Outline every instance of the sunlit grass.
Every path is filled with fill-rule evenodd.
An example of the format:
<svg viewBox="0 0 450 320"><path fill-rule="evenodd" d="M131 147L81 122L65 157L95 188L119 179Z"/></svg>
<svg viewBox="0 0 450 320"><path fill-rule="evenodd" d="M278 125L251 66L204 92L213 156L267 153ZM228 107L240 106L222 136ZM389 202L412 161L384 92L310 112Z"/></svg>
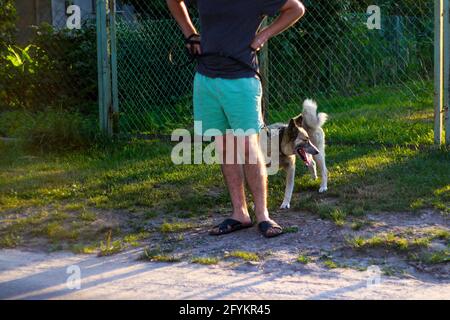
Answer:
<svg viewBox="0 0 450 320"><path fill-rule="evenodd" d="M303 254L300 254L297 258L297 262L298 262L305 265L309 263L312 260L309 257Z"/></svg>
<svg viewBox="0 0 450 320"><path fill-rule="evenodd" d="M193 228L195 226L191 223L185 222L176 222L172 223L166 222L161 225L160 230L161 233L174 233L188 230Z"/></svg>
<svg viewBox="0 0 450 320"><path fill-rule="evenodd" d="M324 266L329 269L335 269L339 267L337 263L334 261L330 259L327 259L323 261Z"/></svg>
<svg viewBox="0 0 450 320"><path fill-rule="evenodd" d="M231 257L241 259L245 261L259 261L260 259L260 258L256 253L245 251L233 251L227 254L226 253L226 257Z"/></svg>
<svg viewBox="0 0 450 320"><path fill-rule="evenodd" d="M347 243L353 248L359 250L373 248L380 248L393 249L401 251L406 251L411 249L422 248L427 248L430 244L430 238L424 237L411 239L390 233L385 234L377 235L369 238L355 237L347 240Z"/></svg>
<svg viewBox="0 0 450 320"><path fill-rule="evenodd" d="M215 265L219 263L219 259L216 257L195 257L190 261L195 264L208 265Z"/></svg>

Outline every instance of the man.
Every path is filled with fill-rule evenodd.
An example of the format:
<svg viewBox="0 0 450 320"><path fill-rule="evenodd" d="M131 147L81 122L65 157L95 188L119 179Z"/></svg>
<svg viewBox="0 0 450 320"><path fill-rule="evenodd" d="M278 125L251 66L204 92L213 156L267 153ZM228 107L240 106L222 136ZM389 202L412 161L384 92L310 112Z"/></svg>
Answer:
<svg viewBox="0 0 450 320"><path fill-rule="evenodd" d="M264 159L259 144L259 132L264 126L261 108L261 84L256 76L258 68L256 52L261 49L269 39L290 27L304 15L305 9L302 3L296 0L167 0L168 7L181 29L187 41L189 51L199 56L197 72L194 82L194 118L197 123L201 123L201 128L195 127L196 134L215 137L216 149L221 159L233 159L222 164L222 171L231 196L233 211L231 218L227 219L210 231L210 235L222 235L253 226L249 215L245 194L245 180L253 196L255 213L259 229L265 237L275 237L283 232L282 228L270 218L267 208L267 176ZM196 4L199 12L202 35L198 35L188 13L186 4ZM234 156L237 143L243 139L243 150L244 164L239 164ZM279 13L278 18L269 26L259 31L264 16L274 16Z"/></svg>

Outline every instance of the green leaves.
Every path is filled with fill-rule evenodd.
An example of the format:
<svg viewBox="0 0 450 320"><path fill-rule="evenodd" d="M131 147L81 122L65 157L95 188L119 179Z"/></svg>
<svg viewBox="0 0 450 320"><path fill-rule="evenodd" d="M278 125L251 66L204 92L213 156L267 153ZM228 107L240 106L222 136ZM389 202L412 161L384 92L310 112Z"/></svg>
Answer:
<svg viewBox="0 0 450 320"><path fill-rule="evenodd" d="M6 43L10 43L14 40L16 33L17 29L16 31L17 14L15 6L15 0L0 0L0 46Z"/></svg>
<svg viewBox="0 0 450 320"><path fill-rule="evenodd" d="M7 48L7 52L3 58L7 61L9 61L11 65L15 68L19 69L23 73L27 72L34 73L37 66L37 61L32 58L30 54L30 50L34 48L39 49L38 47L33 45L29 45L23 49L18 46L13 46L9 45Z"/></svg>

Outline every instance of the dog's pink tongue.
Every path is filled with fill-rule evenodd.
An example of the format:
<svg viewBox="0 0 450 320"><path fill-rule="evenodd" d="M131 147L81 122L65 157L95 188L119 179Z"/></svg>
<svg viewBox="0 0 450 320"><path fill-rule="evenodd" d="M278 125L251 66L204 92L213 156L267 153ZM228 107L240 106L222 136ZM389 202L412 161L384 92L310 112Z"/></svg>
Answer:
<svg viewBox="0 0 450 320"><path fill-rule="evenodd" d="M299 149L299 154L301 154L301 157L305 165L305 166L309 167L312 161L312 156L304 151L303 149Z"/></svg>
<svg viewBox="0 0 450 320"><path fill-rule="evenodd" d="M311 155L307 153L305 154L306 158L306 163L304 163L308 166L310 166L312 162L312 155Z"/></svg>

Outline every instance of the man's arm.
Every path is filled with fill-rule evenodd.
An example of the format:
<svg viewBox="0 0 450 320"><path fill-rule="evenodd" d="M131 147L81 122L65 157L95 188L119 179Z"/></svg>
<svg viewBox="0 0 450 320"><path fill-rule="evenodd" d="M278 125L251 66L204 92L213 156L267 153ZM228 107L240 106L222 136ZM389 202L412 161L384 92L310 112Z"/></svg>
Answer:
<svg viewBox="0 0 450 320"><path fill-rule="evenodd" d="M183 0L166 0L167 5L173 17L174 17L182 31L186 39L193 34L197 34L197 30L193 24L188 12L187 8ZM196 54L200 54L200 45L193 45L193 51L190 47L191 52Z"/></svg>
<svg viewBox="0 0 450 320"><path fill-rule="evenodd" d="M306 10L303 4L298 0L288 0L282 8L281 8L279 17L269 26L258 33L253 42L250 46L255 50L260 50L269 39L279 34L287 29L297 22L304 15Z"/></svg>

